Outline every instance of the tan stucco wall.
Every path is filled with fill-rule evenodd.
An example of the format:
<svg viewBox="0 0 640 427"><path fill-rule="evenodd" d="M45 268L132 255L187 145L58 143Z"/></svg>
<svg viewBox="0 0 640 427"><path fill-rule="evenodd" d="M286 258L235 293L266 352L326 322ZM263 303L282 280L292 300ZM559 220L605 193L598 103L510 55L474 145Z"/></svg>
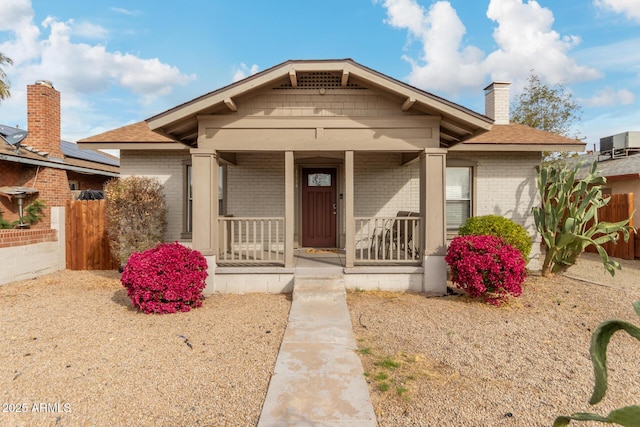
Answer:
<svg viewBox="0 0 640 427"><path fill-rule="evenodd" d="M167 216L168 227L165 236L165 241L180 241L183 230L183 226L185 179L185 161L190 160L190 153L186 151L121 151L120 164L122 177L135 175L142 176L156 177L163 186L168 211Z"/></svg>

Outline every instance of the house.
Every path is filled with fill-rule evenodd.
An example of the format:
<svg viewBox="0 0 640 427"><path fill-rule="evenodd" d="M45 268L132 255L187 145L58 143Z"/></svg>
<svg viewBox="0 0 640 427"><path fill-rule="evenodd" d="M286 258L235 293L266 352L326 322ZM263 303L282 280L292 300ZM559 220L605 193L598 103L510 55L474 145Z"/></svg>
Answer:
<svg viewBox="0 0 640 427"><path fill-rule="evenodd" d="M25 206L36 198L44 202L47 207L43 218L34 228L48 229L51 225L50 208L56 206L64 206L66 201L73 198L72 194L84 190L101 190L105 182L119 175L119 162L118 158L96 151L82 150L74 143L61 140L60 123L60 94L49 81L37 81L34 85L27 85L27 130L0 124L0 209L5 220L12 221L19 218L19 201L22 197Z"/></svg>
<svg viewBox="0 0 640 427"><path fill-rule="evenodd" d="M348 288L410 290L442 295L446 290L446 266L444 258L448 238L469 215L500 214L526 226L534 235L531 207L537 203L536 172L543 151L582 151L583 143L509 122L509 83L496 82L485 89L486 116L366 67L350 59L338 60L291 60L175 107L144 121L79 141L80 147L121 149L121 174L157 176L164 186L169 208L167 241L181 240L204 254L209 264L208 292L291 291L301 248L326 248L343 250L341 273Z"/></svg>

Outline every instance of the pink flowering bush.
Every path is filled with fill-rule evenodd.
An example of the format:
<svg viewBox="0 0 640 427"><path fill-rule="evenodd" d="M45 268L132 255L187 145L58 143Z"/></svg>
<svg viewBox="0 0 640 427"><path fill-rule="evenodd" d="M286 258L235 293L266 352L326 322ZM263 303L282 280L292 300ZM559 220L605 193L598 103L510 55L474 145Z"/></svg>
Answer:
<svg viewBox="0 0 640 427"><path fill-rule="evenodd" d="M497 306L509 295L516 297L520 296L522 292L522 285L526 276L525 261L520 251L505 243L500 237L489 235L469 235L454 238L449 246L445 259L451 270L451 280L459 288L463 290L471 297L479 297Z"/></svg>
<svg viewBox="0 0 640 427"><path fill-rule="evenodd" d="M208 274L206 261L200 252L188 248L176 242L160 244L143 252L136 252L131 255L122 273L121 282L126 289L129 297L136 308L147 313L174 313L179 311L186 312L193 308L202 306L202 290L206 287L205 280Z"/></svg>

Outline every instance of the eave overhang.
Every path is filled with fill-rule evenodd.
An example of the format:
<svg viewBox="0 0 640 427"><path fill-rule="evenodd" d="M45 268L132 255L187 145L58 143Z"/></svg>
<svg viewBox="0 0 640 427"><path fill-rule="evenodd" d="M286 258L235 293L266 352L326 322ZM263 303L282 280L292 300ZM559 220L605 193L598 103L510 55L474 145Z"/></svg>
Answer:
<svg viewBox="0 0 640 427"><path fill-rule="evenodd" d="M197 146L198 116L211 114L224 110L234 112L238 110L238 98L249 93L270 87L281 82L288 82L295 88L301 74L316 72L329 72L341 75L342 87L346 87L349 80L355 81L364 86L386 93L399 99L398 109L402 111L413 109L432 115L442 116L442 130L441 139L445 145L453 144L477 132L491 129L493 122L490 118L432 94L421 90L361 65L350 59L335 60L287 61L245 79L199 97L152 117L146 120L150 129L189 146Z"/></svg>

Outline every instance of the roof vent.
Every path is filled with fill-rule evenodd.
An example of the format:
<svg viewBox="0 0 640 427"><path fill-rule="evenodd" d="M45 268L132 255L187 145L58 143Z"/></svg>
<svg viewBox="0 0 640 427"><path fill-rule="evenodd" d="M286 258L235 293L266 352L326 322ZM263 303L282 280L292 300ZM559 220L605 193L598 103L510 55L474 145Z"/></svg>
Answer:
<svg viewBox="0 0 640 427"><path fill-rule="evenodd" d="M37 85L45 86L50 88L54 88L52 82L48 80L38 80L34 83Z"/></svg>

